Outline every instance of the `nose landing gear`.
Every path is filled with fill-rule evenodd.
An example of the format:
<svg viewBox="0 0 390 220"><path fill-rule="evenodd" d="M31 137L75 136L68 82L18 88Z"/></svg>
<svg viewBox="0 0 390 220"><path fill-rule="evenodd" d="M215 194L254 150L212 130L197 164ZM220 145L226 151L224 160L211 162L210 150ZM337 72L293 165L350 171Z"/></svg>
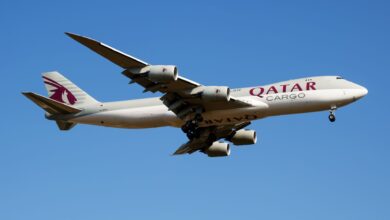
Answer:
<svg viewBox="0 0 390 220"><path fill-rule="evenodd" d="M330 121L331 122L335 122L336 118L334 114L332 112L328 117Z"/></svg>
<svg viewBox="0 0 390 220"><path fill-rule="evenodd" d="M335 112L337 108L338 107L332 107L329 112L330 112L329 116L328 117L330 122L335 122L336 120Z"/></svg>

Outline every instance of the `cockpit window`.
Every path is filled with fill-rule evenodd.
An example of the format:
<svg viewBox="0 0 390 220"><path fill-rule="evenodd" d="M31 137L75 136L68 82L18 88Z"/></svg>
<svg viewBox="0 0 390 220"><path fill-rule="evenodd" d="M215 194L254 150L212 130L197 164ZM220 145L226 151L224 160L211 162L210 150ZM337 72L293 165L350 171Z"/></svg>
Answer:
<svg viewBox="0 0 390 220"><path fill-rule="evenodd" d="M337 77L335 78L337 79L343 79L343 77L339 76Z"/></svg>

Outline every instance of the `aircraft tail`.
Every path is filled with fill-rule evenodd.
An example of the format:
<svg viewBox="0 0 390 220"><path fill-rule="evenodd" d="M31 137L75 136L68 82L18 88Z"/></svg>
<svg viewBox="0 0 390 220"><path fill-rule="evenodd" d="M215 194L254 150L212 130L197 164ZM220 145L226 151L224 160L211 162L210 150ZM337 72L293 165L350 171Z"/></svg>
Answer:
<svg viewBox="0 0 390 220"><path fill-rule="evenodd" d="M77 124L66 120L56 119L56 116L71 114L75 114L82 111L85 106L100 103L58 72L48 72L43 74L43 78L49 97L49 98L30 92L25 92L22 94L32 101L47 112L46 115L49 119L55 119L58 126L60 130L69 130Z"/></svg>
<svg viewBox="0 0 390 220"><path fill-rule="evenodd" d="M62 103L46 97L30 92L23 92L22 94L28 98L40 107L46 111L49 115L46 116L64 114L74 114L80 112L81 110ZM69 130L77 124L75 123L69 122L61 120L56 120L57 126L58 126L60 130Z"/></svg>
<svg viewBox="0 0 390 220"><path fill-rule="evenodd" d="M43 78L49 97L54 100L58 102L63 103L70 106L76 107L81 107L92 104L98 103L99 102L88 94L58 72L54 71L52 72L43 73Z"/></svg>
<svg viewBox="0 0 390 220"><path fill-rule="evenodd" d="M79 113L81 110L62 103L31 92L23 92L22 94L28 98L36 104L47 112L52 115L65 114Z"/></svg>

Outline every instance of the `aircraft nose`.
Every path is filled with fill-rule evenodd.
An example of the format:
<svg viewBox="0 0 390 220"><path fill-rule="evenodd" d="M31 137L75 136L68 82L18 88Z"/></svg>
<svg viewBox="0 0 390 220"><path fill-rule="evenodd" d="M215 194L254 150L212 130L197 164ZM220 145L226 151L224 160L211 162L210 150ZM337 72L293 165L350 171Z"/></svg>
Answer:
<svg viewBox="0 0 390 220"><path fill-rule="evenodd" d="M355 96L354 94L354 96L358 99L359 99L367 95L368 94L368 90L364 87L362 86L358 86L361 88L357 89Z"/></svg>

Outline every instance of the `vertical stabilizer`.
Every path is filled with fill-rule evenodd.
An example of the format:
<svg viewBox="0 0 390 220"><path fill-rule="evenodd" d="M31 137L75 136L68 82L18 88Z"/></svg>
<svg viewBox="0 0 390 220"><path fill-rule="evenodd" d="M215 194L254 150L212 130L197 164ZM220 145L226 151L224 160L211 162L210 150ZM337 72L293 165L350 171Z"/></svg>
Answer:
<svg viewBox="0 0 390 220"><path fill-rule="evenodd" d="M55 71L51 72L43 73L43 79L50 98L56 101L75 107L81 107L86 106L92 104L99 103L95 99L88 94L73 83L58 72Z"/></svg>

